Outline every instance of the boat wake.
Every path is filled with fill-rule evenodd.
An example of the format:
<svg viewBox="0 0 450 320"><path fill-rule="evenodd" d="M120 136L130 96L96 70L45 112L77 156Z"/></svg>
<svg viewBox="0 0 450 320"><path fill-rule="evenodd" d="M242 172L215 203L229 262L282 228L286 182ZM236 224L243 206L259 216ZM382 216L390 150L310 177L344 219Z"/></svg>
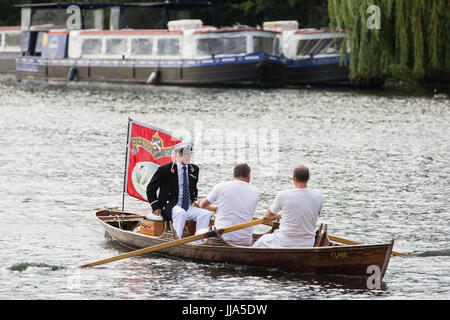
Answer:
<svg viewBox="0 0 450 320"><path fill-rule="evenodd" d="M62 266L56 266L50 265L43 263L29 263L23 262L21 263L17 263L12 266L8 269L12 271L24 272L25 271L29 268L42 268L49 269L52 271L57 271L66 268Z"/></svg>
<svg viewBox="0 0 450 320"><path fill-rule="evenodd" d="M441 250L427 251L417 254L416 255L416 256L423 257L428 257L445 256L450 256L450 249L445 249Z"/></svg>

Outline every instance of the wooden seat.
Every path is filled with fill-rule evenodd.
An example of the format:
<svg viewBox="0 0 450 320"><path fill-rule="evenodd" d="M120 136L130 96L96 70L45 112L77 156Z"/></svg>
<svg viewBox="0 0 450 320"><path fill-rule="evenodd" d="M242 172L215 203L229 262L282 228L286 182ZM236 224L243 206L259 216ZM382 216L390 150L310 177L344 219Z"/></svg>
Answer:
<svg viewBox="0 0 450 320"><path fill-rule="evenodd" d="M316 233L316 235L314 247L322 247L333 246L337 245L329 241L328 236L327 229L327 225L324 225L322 223ZM323 233L322 231L323 228Z"/></svg>

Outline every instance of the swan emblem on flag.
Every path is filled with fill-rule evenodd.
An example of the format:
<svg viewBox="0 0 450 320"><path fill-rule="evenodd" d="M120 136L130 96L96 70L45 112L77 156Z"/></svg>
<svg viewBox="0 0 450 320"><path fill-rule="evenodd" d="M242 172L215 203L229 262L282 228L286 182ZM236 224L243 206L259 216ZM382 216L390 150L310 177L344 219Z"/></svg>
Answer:
<svg viewBox="0 0 450 320"><path fill-rule="evenodd" d="M147 187L151 180L151 179L159 166L152 162L138 162L132 173L132 180L133 186L140 196L147 200L146 191Z"/></svg>

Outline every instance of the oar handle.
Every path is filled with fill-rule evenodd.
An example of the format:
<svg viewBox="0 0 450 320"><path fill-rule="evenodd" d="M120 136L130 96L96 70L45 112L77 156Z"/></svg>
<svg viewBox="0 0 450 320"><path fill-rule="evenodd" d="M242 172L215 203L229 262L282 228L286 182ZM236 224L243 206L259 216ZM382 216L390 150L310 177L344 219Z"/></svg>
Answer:
<svg viewBox="0 0 450 320"><path fill-rule="evenodd" d="M206 208L205 208L206 210L217 213L217 207L209 206ZM195 207L199 208L199 204L197 201L192 204Z"/></svg>
<svg viewBox="0 0 450 320"><path fill-rule="evenodd" d="M265 223L267 221L263 218L259 218L261 219L256 219L252 221L244 223L229 227L217 230L218 233L222 234L231 232L246 228L261 224Z"/></svg>
<svg viewBox="0 0 450 320"><path fill-rule="evenodd" d="M348 245L363 245L363 243L353 241L337 237L330 235L328 235L329 240L340 243ZM395 256L411 256L413 255L403 253L395 252L397 251L392 251L392 255ZM273 227L276 226L276 222L264 221L263 224L269 226Z"/></svg>

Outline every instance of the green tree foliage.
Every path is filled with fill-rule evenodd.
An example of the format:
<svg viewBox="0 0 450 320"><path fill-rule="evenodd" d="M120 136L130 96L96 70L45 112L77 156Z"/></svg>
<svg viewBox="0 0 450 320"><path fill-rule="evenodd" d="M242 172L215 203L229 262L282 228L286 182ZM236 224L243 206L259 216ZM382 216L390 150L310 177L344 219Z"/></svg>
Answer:
<svg viewBox="0 0 450 320"><path fill-rule="evenodd" d="M264 21L285 20L295 20L299 22L300 27L313 27L318 28L328 26L329 22L327 8L328 0L264 0L228 0L220 2L227 6L223 9L219 9L217 13L218 19L221 25L230 25L236 22L251 26L262 25Z"/></svg>
<svg viewBox="0 0 450 320"><path fill-rule="evenodd" d="M450 0L329 0L329 11L331 28L341 28L348 31L351 49L350 76L355 83L366 86L381 85L388 78L426 82L432 80L439 80L448 81L450 77L450 47L449 43L450 21ZM368 5L378 5L381 10L381 30L367 28L366 22L370 15L367 11Z"/></svg>
<svg viewBox="0 0 450 320"><path fill-rule="evenodd" d="M16 1L0 0L0 26L13 26L20 25L20 10L14 7L14 5L23 3L27 3L27 1Z"/></svg>

